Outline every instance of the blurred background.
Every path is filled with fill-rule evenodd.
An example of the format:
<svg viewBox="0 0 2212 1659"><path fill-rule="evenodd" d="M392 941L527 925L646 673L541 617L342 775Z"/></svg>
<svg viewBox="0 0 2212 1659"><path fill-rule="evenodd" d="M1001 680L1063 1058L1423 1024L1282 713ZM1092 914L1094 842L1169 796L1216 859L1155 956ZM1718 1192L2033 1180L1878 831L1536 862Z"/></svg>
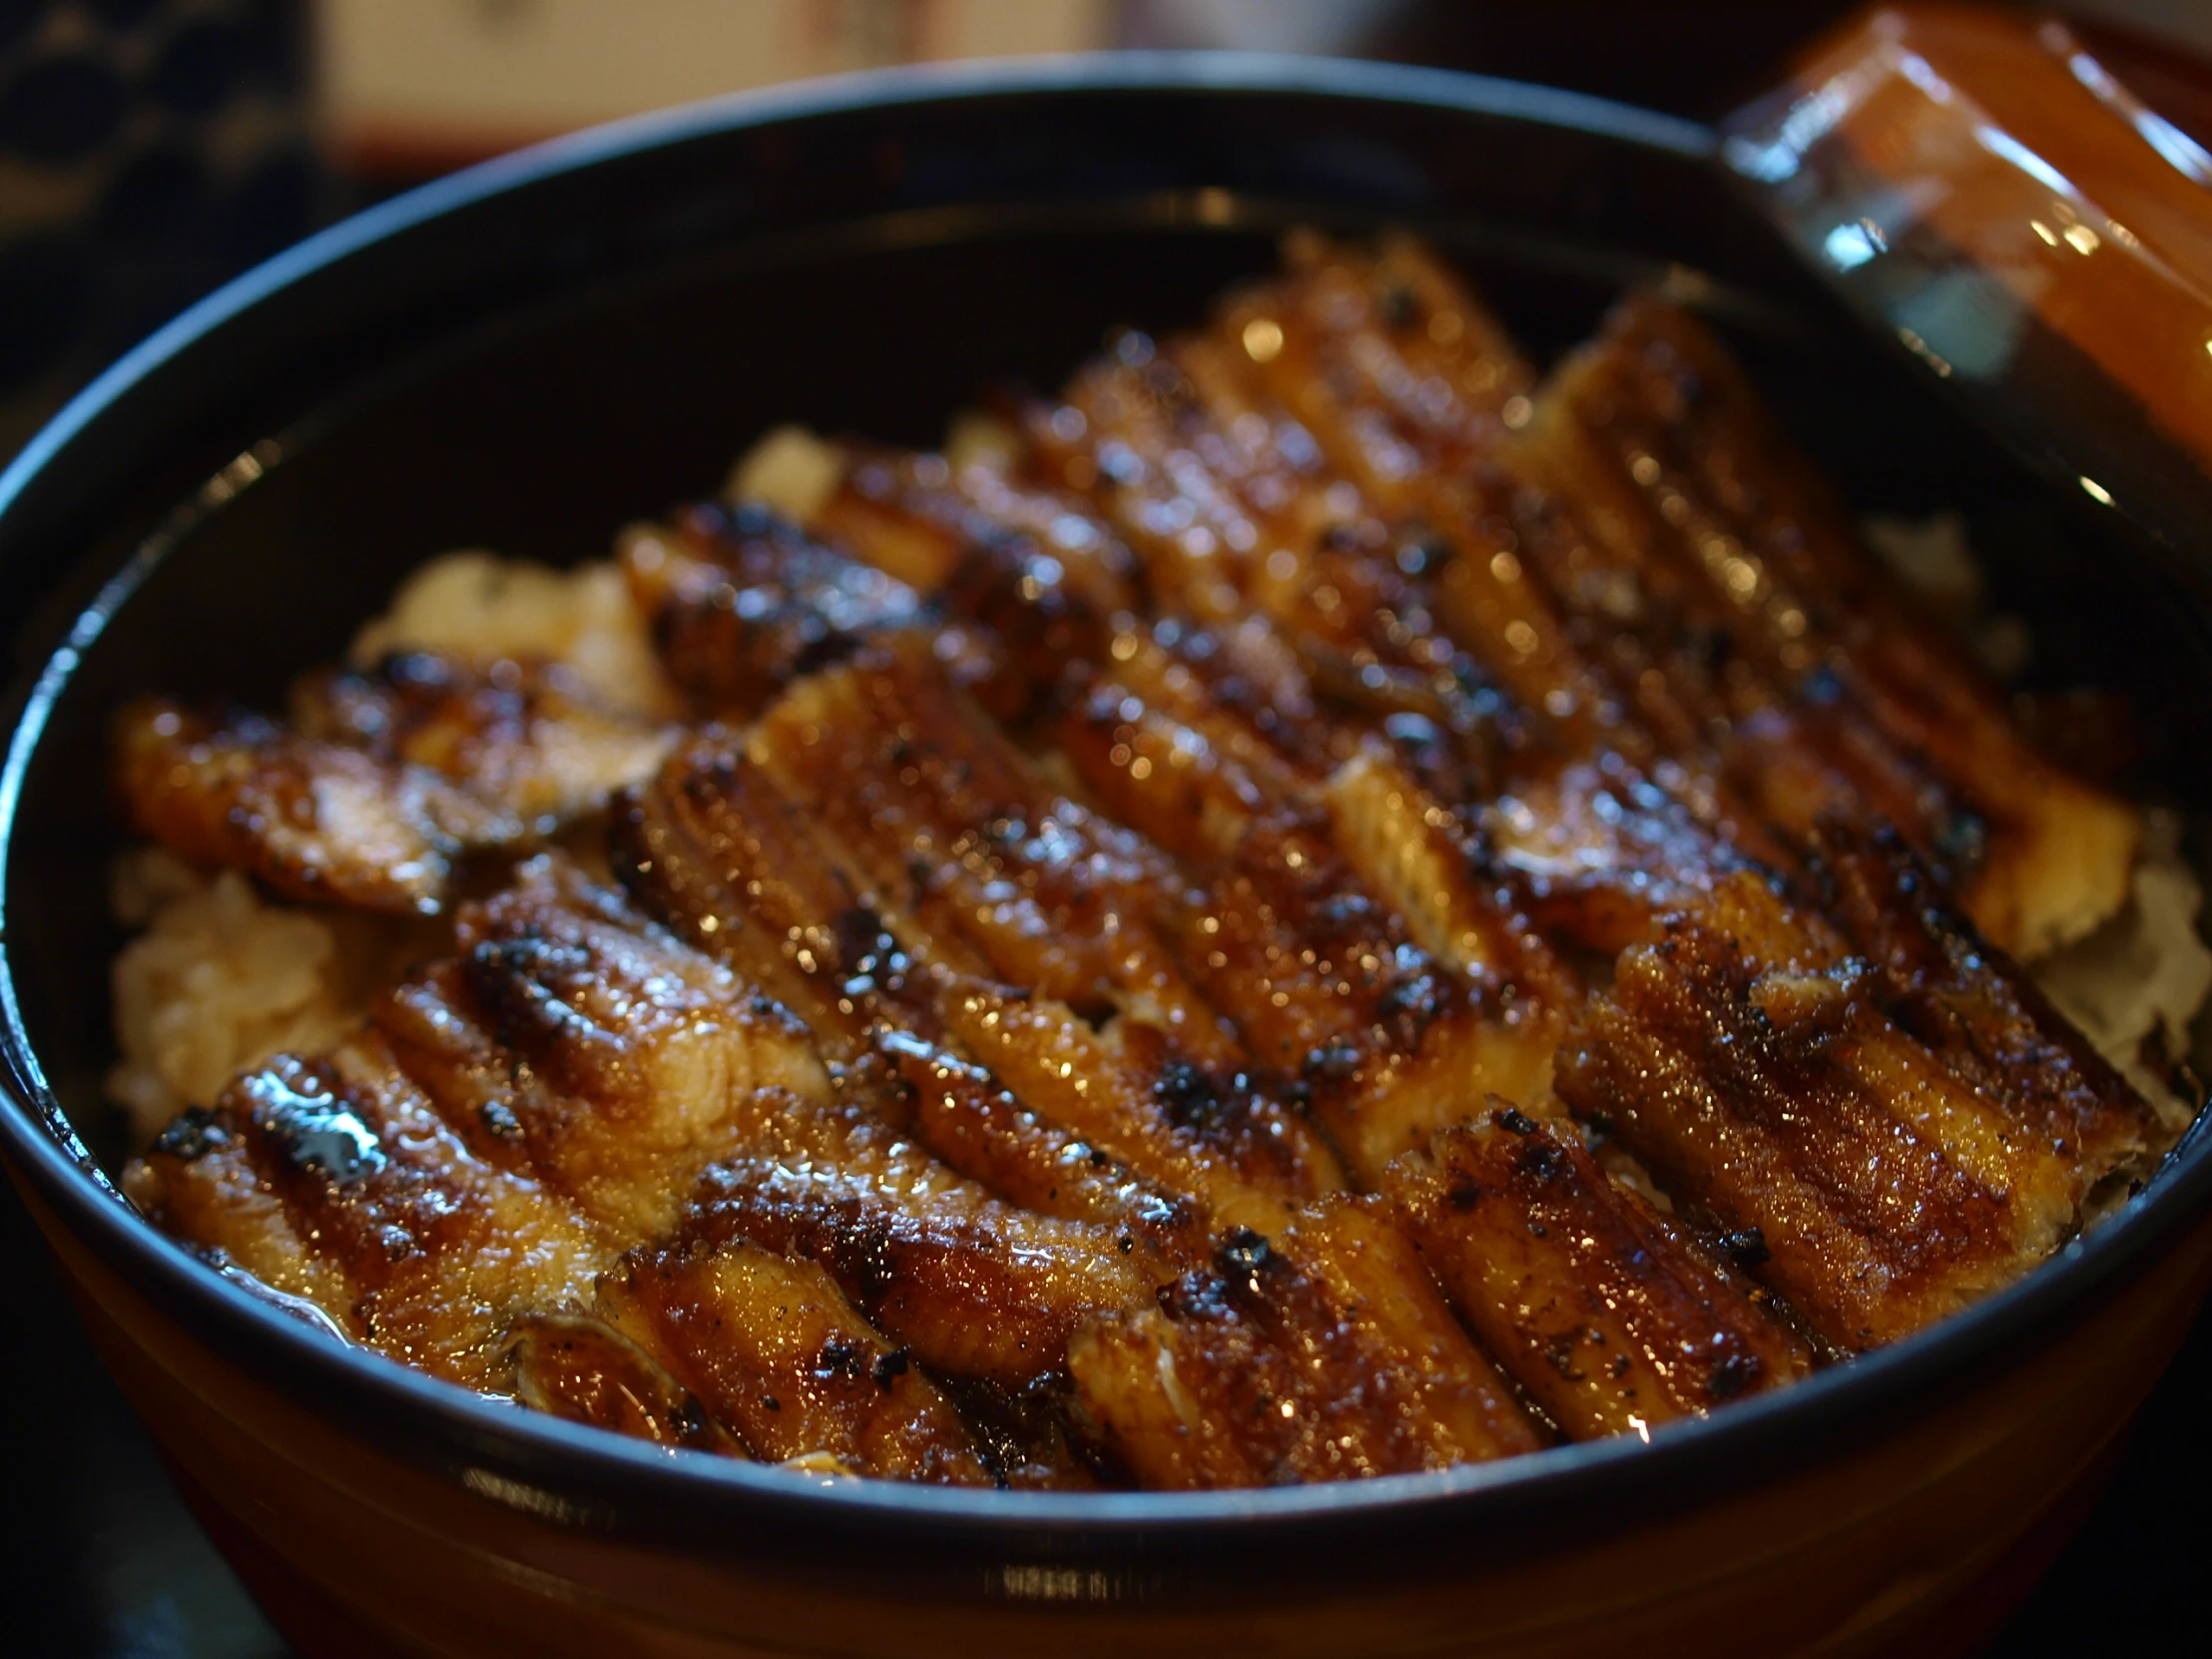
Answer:
<svg viewBox="0 0 2212 1659"><path fill-rule="evenodd" d="M1840 0L1558 0L1542 5L1424 0L0 0L0 464L106 364L201 295L327 222L452 169L604 120L780 81L893 64L1009 54L1164 47L1333 53L1427 63L1561 85L1697 117L1716 116L1765 86L1791 51L1853 8ZM286 1651L195 1527L81 1337L26 1217L0 1188L0 1656L275 1659ZM2212 1628L2191 1599L2211 1537L2212 1439L2201 1426L2212 1380L2212 1328L2199 1327L2085 1528L1998 1644L1998 1655L2212 1651ZM2058 6L2162 113L2212 145L2212 0L2084 0Z"/></svg>
<svg viewBox="0 0 2212 1659"><path fill-rule="evenodd" d="M1558 0L1542 6L1411 0L0 0L0 457L10 453L98 369L196 297L315 228L374 199L508 149L651 108L797 78L898 63L1026 53L1164 46L1322 52L1433 63L1576 88L1695 116L1716 115L1758 87L1787 52L1851 8L1844 0ZM2060 8L2122 32L2107 42L2175 101L2212 115L2212 4L2205 0L2081 0Z"/></svg>

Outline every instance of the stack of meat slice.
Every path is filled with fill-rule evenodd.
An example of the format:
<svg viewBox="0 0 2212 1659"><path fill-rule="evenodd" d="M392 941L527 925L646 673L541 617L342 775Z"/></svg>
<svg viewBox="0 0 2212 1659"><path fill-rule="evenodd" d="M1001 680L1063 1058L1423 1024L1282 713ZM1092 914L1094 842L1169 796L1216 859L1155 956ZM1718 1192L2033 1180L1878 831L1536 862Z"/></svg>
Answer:
<svg viewBox="0 0 2212 1659"><path fill-rule="evenodd" d="M1285 273L1230 298L1205 332L1163 343L1125 332L1054 401L1006 409L1002 440L967 460L838 445L833 487L799 516L704 505L624 538L625 570L691 718L667 724L598 707L553 665L395 662L304 686L290 724L146 704L123 717L122 787L141 830L297 898L452 913L452 953L397 984L335 1053L274 1058L178 1121L131 1173L131 1193L160 1222L391 1357L560 1414L680 1445L852 1472L960 1482L1219 1486L1414 1471L1689 1418L1922 1327L2020 1275L2071 1235L2093 1190L2140 1174L2161 1145L2155 1118L2013 965L2099 923L2126 896L2137 817L2027 749L1991 689L1888 588L1715 343L1680 310L1631 295L1594 340L1541 380L1457 279L1419 247L1294 244Z"/></svg>

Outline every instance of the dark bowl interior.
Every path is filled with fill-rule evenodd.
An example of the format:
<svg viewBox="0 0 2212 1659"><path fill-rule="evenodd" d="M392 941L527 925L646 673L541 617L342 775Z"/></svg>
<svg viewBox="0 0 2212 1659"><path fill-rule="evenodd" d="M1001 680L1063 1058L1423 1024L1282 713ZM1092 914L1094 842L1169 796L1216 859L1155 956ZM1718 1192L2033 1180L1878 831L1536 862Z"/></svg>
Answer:
<svg viewBox="0 0 2212 1659"><path fill-rule="evenodd" d="M1054 385L1118 322L1164 331L1194 322L1228 282L1269 269L1280 232L1303 223L1353 233L1405 224L1435 239L1540 355L1577 340L1625 283L1666 277L1723 327L1791 430L1859 511L1962 511L1997 594L2035 627L2034 679L2120 688L2155 716L2140 786L2190 808L2203 806L2201 684L2212 654L2197 588L2148 560L2122 523L2045 487L1966 423L1905 361L1862 334L1707 165L1699 131L1580 100L1417 71L1125 61L1081 71L892 80L686 115L517 160L393 205L213 303L93 392L19 468L0 512L0 598L41 597L17 660L31 711L10 774L4 950L17 1019L8 1057L26 1112L0 1106L11 1148L74 1232L209 1330L437 1465L465 1456L560 1486L601 1491L623 1524L679 1486L773 1496L782 1515L824 1502L747 1470L678 1468L548 1421L525 1422L290 1328L154 1239L97 1180L122 1152L99 1083L111 1057L106 869L124 837L104 785L104 727L120 700L151 688L269 703L296 671L333 653L412 565L456 545L564 562L603 556L620 524L714 489L749 439L786 419L920 445L993 381ZM1295 1524L1358 1508L1480 1499L1492 1526L1587 1525L1593 1480L1633 1510L1701 1481L1733 1481L1762 1456L1847 1438L1965 1369L1997 1365L2202 1211L2206 1159L2194 1154L2079 1257L1925 1341L1641 1450L1577 1447L1504 1469L1336 1496L1265 1494L1222 1505L1114 1498L1087 1511L1031 1504L1024 1525L1119 1526L1132 1560L1169 1547L1179 1519L1236 1511ZM985 1512L911 1495L842 1493L827 1506L977 1523ZM37 1122L56 1100L93 1160Z"/></svg>

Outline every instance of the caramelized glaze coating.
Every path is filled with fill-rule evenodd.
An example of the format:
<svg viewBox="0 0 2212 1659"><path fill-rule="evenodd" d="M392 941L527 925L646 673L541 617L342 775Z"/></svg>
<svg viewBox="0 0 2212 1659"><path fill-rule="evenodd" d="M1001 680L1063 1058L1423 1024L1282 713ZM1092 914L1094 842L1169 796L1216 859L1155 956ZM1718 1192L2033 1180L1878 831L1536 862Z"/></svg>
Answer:
<svg viewBox="0 0 2212 1659"><path fill-rule="evenodd" d="M1170 1488L1272 1484L1414 1471L1534 1448L1541 1440L1488 1362L1468 1341L1391 1222L1348 1196L1317 1206L1277 1244L1247 1230L1225 1235L1212 1259L1163 1289L1154 1305L1098 1321L1079 1334L1068 1356L1085 1421L1146 1485Z"/></svg>
<svg viewBox="0 0 2212 1659"><path fill-rule="evenodd" d="M750 718L795 677L839 661L878 630L912 626L922 617L919 595L897 578L825 547L757 504L731 509L710 505L691 508L679 517L669 534L633 533L624 546L624 570L640 608L651 621L655 641L672 682L702 714L729 719Z"/></svg>
<svg viewBox="0 0 2212 1659"><path fill-rule="evenodd" d="M1201 1205L1149 1182L1102 1146L1024 1104L986 1068L907 1033L884 1030L878 1037L899 1081L909 1090L910 1128L918 1140L950 1166L1007 1200L1043 1215L1090 1222L1119 1230L1135 1229L1173 1247L1184 1247L1200 1221ZM1189 1163L1202 1170L1210 1161L1193 1154ZM1208 1193L1210 1207L1220 1209L1219 1195Z"/></svg>
<svg viewBox="0 0 2212 1659"><path fill-rule="evenodd" d="M977 462L954 466L941 456L902 454L845 446L845 479L819 514L813 527L882 570L902 575L930 594L938 617L968 619L979 625L978 640L964 653L938 652L959 678L1002 718L1024 719L1049 702L1068 664L1100 657L1112 622L1138 604L1130 553L1111 529L1080 500Z"/></svg>
<svg viewBox="0 0 2212 1659"><path fill-rule="evenodd" d="M759 1460L795 1463L813 1470L971 1485L993 1482L967 1426L939 1386L915 1367L909 1350L891 1343L861 1317L826 1271L813 1261L790 1260L743 1240L711 1252L678 1249L642 1252L600 1296L625 1310L624 1324L649 1331L700 1404Z"/></svg>
<svg viewBox="0 0 2212 1659"><path fill-rule="evenodd" d="M1799 1379L1810 1369L1811 1353L1637 1195L1607 1178L1572 1130L1530 1117L1493 1099L1494 1109L1480 1121L1442 1131L1423 1155L1392 1167L1384 1185L1429 1266L1490 1352L1553 1422L1574 1439L1649 1430L1670 1421L1704 1414L1733 1398Z"/></svg>
<svg viewBox="0 0 2212 1659"><path fill-rule="evenodd" d="M529 1314L516 1324L509 1353L515 1372L516 1397L535 1410L665 1445L742 1456L748 1451L652 1354L603 1320L582 1314Z"/></svg>
<svg viewBox="0 0 2212 1659"><path fill-rule="evenodd" d="M602 711L558 669L409 658L301 683L289 725L142 704L121 724L123 791L142 829L290 895L402 910L448 906L473 856L448 955L408 975L330 1055L274 1059L176 1127L130 1174L131 1193L166 1226L385 1352L565 1416L676 1446L846 1473L957 1483L1198 1487L1401 1473L1614 1433L1648 1434L1916 1330L2022 1274L2070 1238L2097 1191L2142 1173L2164 1143L2149 1109L2043 1001L2002 945L2030 954L2112 912L2135 854L2133 810L2028 752L1996 696L1852 547L1846 522L1697 322L1649 294L1626 299L1593 342L1541 376L1452 273L1409 240L1351 250L1311 238L1188 336L1117 334L1057 400L1032 400L955 459L841 441L823 456L831 487L804 526L755 505L698 507L625 534L624 573L692 719L681 732ZM609 891L557 855L495 867L608 805Z"/></svg>
<svg viewBox="0 0 2212 1659"><path fill-rule="evenodd" d="M1274 1230L1304 1202L1338 1189L1344 1181L1337 1157L1304 1119L1258 1087L1253 1069L1203 1064L1188 1058L1158 1026L1127 1018L1098 1030L1065 1006L970 985L948 1007L950 1026L967 1048L1040 1113L1091 1141L1165 1192L1193 1202L1205 1215L1227 1223Z"/></svg>
<svg viewBox="0 0 2212 1659"><path fill-rule="evenodd" d="M823 835L850 888L884 914L905 914L944 965L1022 986L1088 1010L1142 995L1178 1024L1204 1025L1208 1019L1143 923L1152 893L1174 879L1172 863L1127 831L1044 788L1006 738L938 672L922 641L901 639L881 655L799 682L756 726L747 750Z"/></svg>
<svg viewBox="0 0 2212 1659"><path fill-rule="evenodd" d="M949 1033L1042 1121L1091 1144L1164 1193L1239 1222L1275 1227L1295 1204L1341 1184L1335 1156L1305 1122L1262 1091L1217 1021L1148 926L1154 890L1128 836L1094 846L1088 815L1065 800L1039 796L995 736L962 730L975 714L897 670L876 684L878 698L900 697L888 736L879 736L854 682L868 670L857 667L835 687L842 749L817 700L766 723L752 751L818 781L789 792L755 760L697 748L670 765L632 817L630 859L657 900L710 947L789 992L848 1066L862 1063L870 1022L898 1027L926 1050ZM997 789L979 836L926 790L939 777L968 792L988 788L995 764ZM1088 1018L1043 988L1007 994L1024 970L1083 997L1098 1014ZM905 758L897 776L865 766L870 747ZM918 865L929 883L886 902L879 881L908 886ZM928 1090L929 1078L905 1075L906 1086Z"/></svg>
<svg viewBox="0 0 2212 1659"><path fill-rule="evenodd" d="M2149 1107L2002 951L1986 943L1928 868L1894 833L1832 823L1822 826L1816 846L1833 916L1874 975L1885 1007L1898 1022L2003 1115L2009 1136L2046 1153L2068 1185L2066 1201L2076 1207L2099 1180L2139 1166L2159 1136Z"/></svg>
<svg viewBox="0 0 2212 1659"><path fill-rule="evenodd" d="M1814 729L1809 744L1830 762L1830 798L1803 801L1793 815L1807 829L1823 806L1897 824L1924 853L1953 866L1965 909L1998 945L2034 955L2077 935L2121 903L2134 854L2134 817L2123 804L2068 777L2030 750L1960 649L1905 605L1856 547L1841 512L1803 461L1786 449L1745 378L1714 339L1679 309L1638 293L1619 305L1599 337L1560 370L1545 393L1579 432L1589 462L1576 473L1584 488L1605 489L1616 521L1684 584L1699 586L1734 655Z"/></svg>
<svg viewBox="0 0 2212 1659"><path fill-rule="evenodd" d="M955 464L943 456L881 449L849 442L843 443L844 476L811 526L830 540L852 546L868 562L924 592L974 592L974 572L1013 571L1034 581L1037 591L1026 597L1060 615L1112 616L1138 605L1132 554L1079 496L1013 475L984 459Z"/></svg>
<svg viewBox="0 0 2212 1659"><path fill-rule="evenodd" d="M397 912L435 913L446 905L459 861L467 854L524 851L605 807L616 793L650 776L675 740L675 729L601 706L578 679L557 665L505 662L483 669L425 653L407 653L366 670L311 673L294 688L288 724L240 711L214 719L156 698L126 708L117 723L117 787L136 827L194 862L244 869L285 896Z"/></svg>
<svg viewBox="0 0 2212 1659"><path fill-rule="evenodd" d="M566 1310L617 1252L669 1233L700 1173L711 1161L766 1144L761 1101L773 1089L826 1101L830 1084L803 1026L552 855L525 863L511 887L458 917L459 957L432 964L390 989L357 1037L319 1060L282 1056L235 1083L211 1112L184 1117L132 1171L133 1197L182 1233L224 1252L274 1287L313 1302L353 1336L383 1351L483 1384L502 1376L493 1345L517 1317ZM434 1288L443 1279L455 1300L441 1315Z"/></svg>
<svg viewBox="0 0 2212 1659"><path fill-rule="evenodd" d="M2013 1132L2005 1111L1887 1018L1866 965L1840 952L1831 933L1806 928L1754 876L1736 875L1705 911L1672 917L1659 940L1623 951L1610 997L1594 998L1557 1059L1557 1090L1578 1114L1603 1119L1674 1195L1730 1233L1757 1229L1772 1255L1758 1271L1830 1342L1852 1351L1894 1340L2016 1277L2060 1243L2075 1219L2084 1175L2069 1149Z"/></svg>
<svg viewBox="0 0 2212 1659"><path fill-rule="evenodd" d="M716 1248L745 1237L784 1255L819 1261L867 1316L932 1369L1020 1389L1061 1371L1073 1330L1093 1315L1148 1300L1158 1270L1134 1230L1056 1219L1018 1210L906 1147L871 1145L856 1133L830 1140L823 1155L733 1160L709 1170L679 1237L683 1245Z"/></svg>
<svg viewBox="0 0 2212 1659"><path fill-rule="evenodd" d="M156 698L126 708L117 726L118 786L134 827L195 862L244 869L286 897L338 901L393 913L436 912L446 897L455 860L468 849L514 845L524 836L524 825L421 766L379 761L360 751L299 736L274 722L245 713L213 721Z"/></svg>
<svg viewBox="0 0 2212 1659"><path fill-rule="evenodd" d="M675 740L677 730L603 707L571 672L557 664L503 662L488 669L473 668L433 654L414 652L390 657L372 670L311 674L292 690L291 726L303 739L353 748L386 765L423 767L451 781L541 838L604 808L616 794L650 777Z"/></svg>
<svg viewBox="0 0 2212 1659"><path fill-rule="evenodd" d="M842 1063L866 1049L866 1032L888 999L902 996L912 963L827 856L819 831L729 734L711 727L681 745L652 784L623 802L612 825L610 854L626 884L652 912L700 948L711 951L806 1021L827 1058Z"/></svg>
<svg viewBox="0 0 2212 1659"><path fill-rule="evenodd" d="M320 1061L281 1056L236 1081L211 1109L181 1116L131 1172L128 1188L135 1201L167 1229L223 1254L274 1288L314 1303L348 1336L394 1359L471 1387L504 1387L511 1366L503 1347L517 1319L578 1304L614 1254L578 1212L537 1180L474 1156L374 1033L366 1033Z"/></svg>
<svg viewBox="0 0 2212 1659"><path fill-rule="evenodd" d="M564 1195L612 1241L626 1247L668 1234L699 1171L757 1140L754 1102L764 1089L827 1100L830 1084L803 1023L724 969L648 923L616 894L595 886L565 862L543 856L524 865L516 884L485 901L463 905L456 919L456 956L395 987L371 1018L401 1064L480 1157L533 1175Z"/></svg>

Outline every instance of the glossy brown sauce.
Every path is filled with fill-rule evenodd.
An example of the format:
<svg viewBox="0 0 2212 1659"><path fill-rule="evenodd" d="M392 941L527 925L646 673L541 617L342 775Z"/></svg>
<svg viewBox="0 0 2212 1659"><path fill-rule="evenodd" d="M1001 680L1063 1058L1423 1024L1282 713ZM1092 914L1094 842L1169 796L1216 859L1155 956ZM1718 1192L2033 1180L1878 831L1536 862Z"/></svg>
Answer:
<svg viewBox="0 0 2212 1659"><path fill-rule="evenodd" d="M132 1195L173 1232L320 1309L350 1338L469 1385L664 1444L863 1475L1064 1487L1270 1483L1419 1470L1691 1418L1922 1327L2026 1272L2072 1234L2092 1188L2143 1170L2165 1131L2011 960L2095 925L2127 891L2137 816L2035 754L1962 654L1887 585L1714 338L1653 295L1629 295L1593 341L1541 377L1451 273L1411 242L1343 249L1309 239L1188 338L1123 334L1056 399L1012 410L992 460L837 448L834 490L798 525L758 505L698 507L627 539L627 573L685 718L612 714L547 665L390 664L307 681L291 724L146 704L123 716L121 786L142 830L290 897L453 914L448 954L404 975L334 1053L272 1058L176 1125L131 1172Z"/></svg>

